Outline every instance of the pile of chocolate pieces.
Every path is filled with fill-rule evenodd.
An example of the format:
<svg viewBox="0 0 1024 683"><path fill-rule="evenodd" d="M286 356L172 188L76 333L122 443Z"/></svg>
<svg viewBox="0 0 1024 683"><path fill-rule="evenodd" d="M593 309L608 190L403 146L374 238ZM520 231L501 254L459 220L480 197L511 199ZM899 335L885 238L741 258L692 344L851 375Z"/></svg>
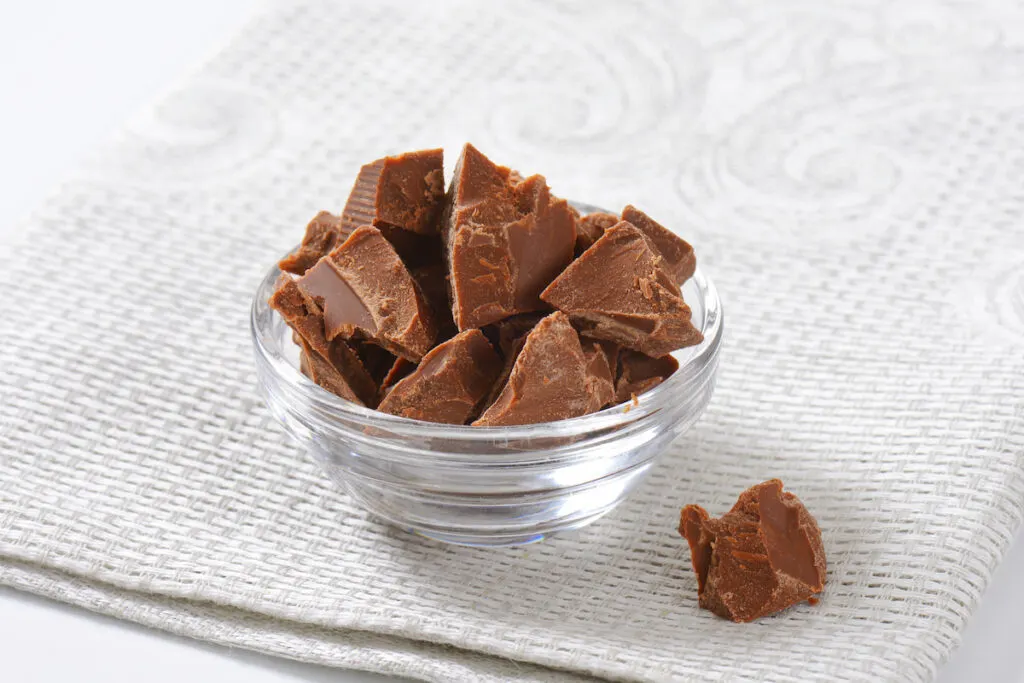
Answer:
<svg viewBox="0 0 1024 683"><path fill-rule="evenodd" d="M442 150L426 150L384 158L362 167L340 218L324 211L310 222L300 247L278 264L284 272L269 303L291 327L302 351L300 368L313 382L345 399L386 413L432 422L486 426L530 424L572 418L631 400L663 381L679 367L670 352L703 341L679 288L695 271L693 247L637 209L628 205L620 216L603 213L582 216L563 200L552 195L542 175L524 177L495 163L467 143L445 193Z"/></svg>

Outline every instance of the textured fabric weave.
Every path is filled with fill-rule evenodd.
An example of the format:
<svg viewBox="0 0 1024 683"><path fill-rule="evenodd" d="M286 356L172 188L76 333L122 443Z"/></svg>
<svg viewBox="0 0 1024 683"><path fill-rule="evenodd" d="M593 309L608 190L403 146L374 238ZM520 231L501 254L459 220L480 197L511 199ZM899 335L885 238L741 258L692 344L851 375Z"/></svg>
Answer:
<svg viewBox="0 0 1024 683"><path fill-rule="evenodd" d="M805 2L498 3L278 3L264 11L210 63L129 124L109 150L61 188L0 254L0 582L190 636L321 663L399 673L431 680L558 681L593 675L626 680L927 680L950 652L1023 516L1024 473L1024 10L1010 3L853 3L841 9ZM687 236L725 301L726 329L718 393L700 424L678 441L628 502L591 527L525 549L481 550L445 547L390 528L360 512L285 436L257 397L247 321L249 299L262 275L319 209L339 210L359 164L387 153L442 144L452 153L466 140L523 173L542 171L558 195L617 209L630 201ZM804 500L822 526L830 570L823 600L750 625L735 625L698 610L688 550L674 529L680 505L697 501L720 515L748 485L777 475Z"/></svg>

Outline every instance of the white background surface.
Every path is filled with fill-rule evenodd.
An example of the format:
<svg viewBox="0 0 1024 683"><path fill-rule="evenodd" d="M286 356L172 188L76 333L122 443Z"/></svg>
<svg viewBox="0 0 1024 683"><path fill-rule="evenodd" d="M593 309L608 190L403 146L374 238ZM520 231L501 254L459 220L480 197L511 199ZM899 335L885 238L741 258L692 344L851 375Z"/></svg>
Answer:
<svg viewBox="0 0 1024 683"><path fill-rule="evenodd" d="M234 32L259 5L251 0L222 0L215 3L187 0L154 4L112 0L84 3L66 0L0 4L0 226L0 232L14 229L15 222L38 204L64 175L108 138L121 121L147 101L159 96L183 71L201 61ZM390 680L382 677L307 665L184 639L0 588L0 681L32 681L204 681L261 683L265 681L334 681L344 683ZM940 676L940 682L983 681L1024 683L1024 652L1019 643L1024 629L1024 533L997 574L962 645Z"/></svg>

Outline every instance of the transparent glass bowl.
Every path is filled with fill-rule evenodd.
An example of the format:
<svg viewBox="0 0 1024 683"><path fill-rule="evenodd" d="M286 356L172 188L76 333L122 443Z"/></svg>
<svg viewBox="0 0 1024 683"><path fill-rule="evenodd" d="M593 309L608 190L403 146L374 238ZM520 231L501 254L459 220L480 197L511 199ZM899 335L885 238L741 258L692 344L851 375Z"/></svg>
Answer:
<svg viewBox="0 0 1024 683"><path fill-rule="evenodd" d="M714 285L698 270L682 289L704 338L703 344L675 352L681 368L666 381L640 397L638 406L627 404L577 418L535 425L487 428L443 425L394 416L352 404L320 388L298 371L298 350L285 322L267 303L280 272L275 266L267 274L255 294L250 318L260 386L269 408L289 432L357 502L372 513L404 529L448 543L478 546L509 546L535 542L553 533L583 527L615 508L642 479L670 442L691 427L705 409L713 392L723 328L722 308Z"/></svg>

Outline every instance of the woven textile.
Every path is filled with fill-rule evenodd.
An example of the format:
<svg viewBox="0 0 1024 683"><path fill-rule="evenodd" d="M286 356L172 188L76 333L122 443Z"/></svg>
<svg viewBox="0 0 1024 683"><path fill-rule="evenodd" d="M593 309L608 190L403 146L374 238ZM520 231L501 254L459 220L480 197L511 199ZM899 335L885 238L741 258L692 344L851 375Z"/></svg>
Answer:
<svg viewBox="0 0 1024 683"><path fill-rule="evenodd" d="M950 652L1024 514L1024 8L1005 3L853 3L841 9L812 2L482 3L462 2L277 3L266 9L212 61L129 124L111 147L61 188L0 253L0 582L186 635L331 665L365 668L436 680L562 681L594 675L623 680L927 680ZM719 387L709 410L623 506L588 528L524 549L487 550L446 547L396 531L361 512L288 440L257 397L247 321L249 299L262 275L319 209L340 209L359 164L387 153L443 144L453 154L465 140L524 173L542 171L557 194L615 209L631 201L689 238L725 302L726 328ZM674 530L680 505L697 501L720 515L745 487L776 475L803 499L822 526L830 571L822 600L749 625L735 625L698 610L688 550Z"/></svg>

